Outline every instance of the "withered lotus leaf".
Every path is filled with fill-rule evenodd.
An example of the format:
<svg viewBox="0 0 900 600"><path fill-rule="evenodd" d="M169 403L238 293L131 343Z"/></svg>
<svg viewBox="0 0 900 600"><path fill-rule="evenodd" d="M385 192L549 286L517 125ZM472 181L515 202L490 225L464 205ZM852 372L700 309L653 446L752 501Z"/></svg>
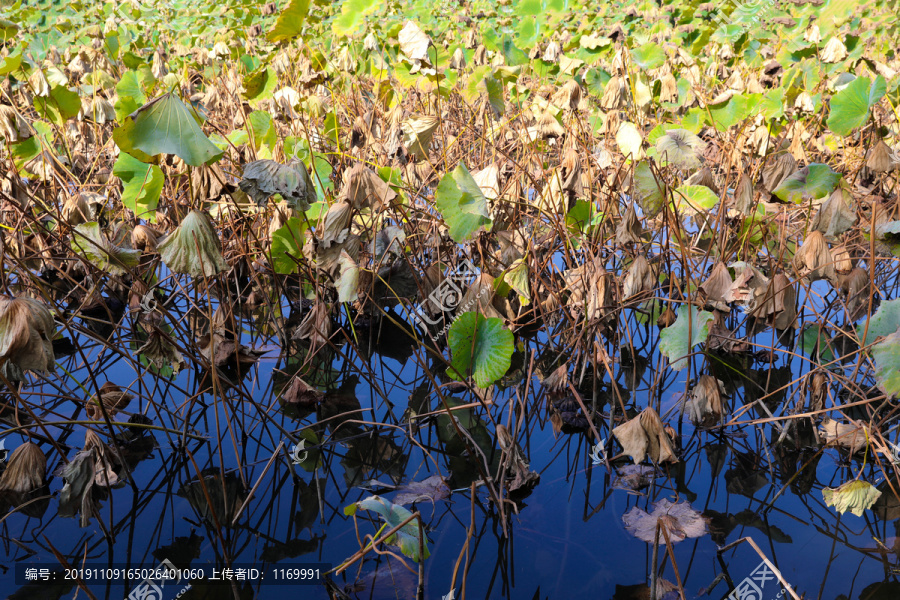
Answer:
<svg viewBox="0 0 900 600"><path fill-rule="evenodd" d="M184 219L179 226L160 243L157 248L165 264L175 273L188 274L195 278L203 276L210 277L228 268L222 254L219 240L208 216L194 209Z"/></svg>
<svg viewBox="0 0 900 600"><path fill-rule="evenodd" d="M678 462L672 443L657 412L653 408L647 407L641 414L627 422L616 427L612 433L622 446L625 453L631 457L636 465L641 462L648 456L654 463L667 462Z"/></svg>
<svg viewBox="0 0 900 600"><path fill-rule="evenodd" d="M0 362L5 373L13 373L7 369L7 362L23 371L52 372L55 367L55 358L51 340L55 333L53 317L45 305L34 299L25 296L13 297L0 295Z"/></svg>
<svg viewBox="0 0 900 600"><path fill-rule="evenodd" d="M47 459L40 447L31 442L26 442L14 450L8 460L8 465L0 477L0 491L7 491L17 493L25 493L30 492L43 486L46 471Z"/></svg>

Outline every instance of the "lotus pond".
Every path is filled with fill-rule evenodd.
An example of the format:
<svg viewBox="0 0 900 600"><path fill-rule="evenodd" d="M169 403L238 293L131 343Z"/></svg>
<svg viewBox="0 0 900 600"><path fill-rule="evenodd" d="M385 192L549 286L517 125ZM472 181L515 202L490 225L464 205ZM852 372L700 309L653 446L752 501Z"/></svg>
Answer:
<svg viewBox="0 0 900 600"><path fill-rule="evenodd" d="M900 67L896 2L820 0L735 5L683 0L593 3L582 0L249 2L43 0L0 3L0 592L14 599L367 598L506 598L892 600L900 597L900 180Z"/></svg>

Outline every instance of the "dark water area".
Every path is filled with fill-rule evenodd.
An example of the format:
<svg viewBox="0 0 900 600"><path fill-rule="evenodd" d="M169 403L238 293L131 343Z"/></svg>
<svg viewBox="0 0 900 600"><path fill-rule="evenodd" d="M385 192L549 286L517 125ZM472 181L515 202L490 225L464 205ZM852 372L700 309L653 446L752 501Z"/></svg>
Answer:
<svg viewBox="0 0 900 600"><path fill-rule="evenodd" d="M636 505L647 510L659 499L687 501L709 519L709 534L673 544L670 558L663 544L656 559L663 580L684 583L685 598L790 598L773 578L762 580L758 595L735 596L731 589L758 571L763 559L747 542L720 553L716 549L749 536L799 595L830 600L900 598L896 576L900 511L872 458L830 448L819 453L810 419L805 417L780 440L782 426L746 424L766 415L758 406L741 408L760 396L775 416L804 411L795 405L810 365L801 337L806 324L845 325L836 292L822 281L800 294L799 327L791 341L765 329L750 339L775 352L693 355L690 368L678 372L662 365L657 327L625 312L618 327L631 335L634 352L608 346L616 382L582 367L551 326L522 341L507 377L480 397L448 378L436 360L387 319L349 328L334 349L285 357L274 324L291 317L288 303L282 315L244 314L239 341L265 354L233 382L188 368L170 376L119 355L135 350L135 334L126 317L107 347L85 337L72 339L77 352L60 358L56 378L23 387L22 394L45 394L42 419L48 423L32 436L48 456L48 471L56 471L62 462L49 437L72 458L86 440L82 403L91 379L113 382L136 395L116 421L142 414L157 428L119 437L131 472L120 486L93 491L96 513L86 522L57 515L62 479L57 475L24 506L0 516L0 596L10 598L91 598L66 581L61 559L82 572L93 598L330 598L321 576L358 552L364 535L375 535L381 525L375 513L345 514L345 507L376 493L390 500L402 486L441 474L451 492L448 498L417 503L432 554L424 561L425 597L439 599L452 592L471 598L642 598L650 579L653 546L628 533L621 517ZM609 412L620 396L632 415L652 404L679 436L679 463L637 471L628 456L594 465L590 431L554 430L548 393L534 373L564 364L586 404L598 403L600 435L610 441ZM351 598L415 598L419 572L415 562L371 552L331 580ZM498 467L497 423L511 430L539 482L530 493L504 503L506 527L481 480L479 460ZM696 429L678 405L694 380L704 372L712 372L724 383L734 424L723 428ZM179 568L256 568L264 578L214 585L201 580L169 581L157 591L141 588L142 579L121 577L123 570L156 568L166 559ZM822 487L836 487L859 476L886 491L871 512L840 515L822 501ZM326 395L315 413L280 401L286 383L297 373ZM443 407L472 404L453 413L485 455L468 458ZM190 306L169 307L174 336L201 311L213 312L201 296ZM24 583L25 569L56 571L56 583ZM1 438L10 451L26 440L17 432ZM302 569L318 570L309 586L296 583ZM856 358L831 369L849 378ZM884 271L882 291L896 285L896 274ZM832 386L826 406L841 402L838 385ZM739 328L746 318L735 308L728 322ZM7 429L17 417L8 410L3 414ZM301 450L290 439L306 439Z"/></svg>

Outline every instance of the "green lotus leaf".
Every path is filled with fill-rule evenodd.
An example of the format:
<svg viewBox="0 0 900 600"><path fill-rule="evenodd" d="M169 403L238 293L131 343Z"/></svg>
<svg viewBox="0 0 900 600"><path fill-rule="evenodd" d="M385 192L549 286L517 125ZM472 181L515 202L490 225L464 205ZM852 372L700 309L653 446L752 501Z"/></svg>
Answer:
<svg viewBox="0 0 900 600"><path fill-rule="evenodd" d="M682 305L679 309L676 321L660 333L659 349L669 359L671 367L676 370L682 370L689 365L688 357L693 347L706 341L709 333L709 323L715 318L711 312L699 311L695 306Z"/></svg>
<svg viewBox="0 0 900 600"><path fill-rule="evenodd" d="M875 313L871 318L861 322L857 327L857 331L864 346L872 343L879 337L885 337L898 331L900 327L900 299L895 299L882 302Z"/></svg>
<svg viewBox="0 0 900 600"><path fill-rule="evenodd" d="M477 230L484 226L489 229L492 223L485 195L464 164L460 163L453 171L444 175L439 184L435 193L435 202L449 228L449 232L452 239L458 242L462 242L472 237Z"/></svg>
<svg viewBox="0 0 900 600"><path fill-rule="evenodd" d="M801 169L784 179L772 193L783 201L797 204L810 200L826 197L834 191L842 175L832 170L828 165L813 163Z"/></svg>
<svg viewBox="0 0 900 600"><path fill-rule="evenodd" d="M303 25L308 13L310 0L291 0L286 8L281 12L272 28L266 35L267 39L271 42L280 42L292 39L300 34Z"/></svg>
<svg viewBox="0 0 900 600"><path fill-rule="evenodd" d="M635 166L633 178L634 197L648 218L652 218L659 214L663 209L665 204L665 184L659 181L654 174L648 161L642 161Z"/></svg>
<svg viewBox="0 0 900 600"><path fill-rule="evenodd" d="M98 222L89 222L76 226L72 234L71 245L72 250L79 254L97 268L115 275L121 275L126 273L128 269L138 265L141 253L140 251L116 246L107 239Z"/></svg>
<svg viewBox="0 0 900 600"><path fill-rule="evenodd" d="M889 335L882 341L871 348L871 353L876 365L875 376L880 388L889 396L900 396L900 330Z"/></svg>
<svg viewBox="0 0 900 600"><path fill-rule="evenodd" d="M357 509L370 510L378 514L384 520L387 529L393 529L412 516L412 512L405 508L377 495L373 495L345 508L345 514L351 515L355 513ZM429 541L426 537L423 543L424 555L420 554L419 536L420 532L418 522L414 519L404 525L395 533L385 540L389 544L398 546L403 554L417 562L429 557L430 553L428 546Z"/></svg>
<svg viewBox="0 0 900 600"><path fill-rule="evenodd" d="M188 214L177 228L158 245L158 250L166 266L175 273L186 274L196 278L201 276L210 277L228 268L222 255L219 240L208 216L194 209Z"/></svg>
<svg viewBox="0 0 900 600"><path fill-rule="evenodd" d="M169 92L154 99L124 119L123 125L113 130L113 138L120 149L145 162L152 162L152 158L161 154L175 154L190 166L199 166L217 161L224 153L205 136L191 111L176 94Z"/></svg>
<svg viewBox="0 0 900 600"><path fill-rule="evenodd" d="M880 74L873 82L866 77L858 77L832 97L830 104L830 112L827 122L829 129L838 135L847 136L855 129L863 126L868 120L872 109L886 93L886 81Z"/></svg>
<svg viewBox="0 0 900 600"><path fill-rule="evenodd" d="M486 388L505 375L509 368L514 348L514 337L511 331L505 327L502 320L498 318L487 318L477 312L466 312L459 316L450 327L448 340L452 355L452 365L447 374L457 379L463 379L471 369L474 381L479 387Z"/></svg>
<svg viewBox="0 0 900 600"><path fill-rule="evenodd" d="M113 167L113 174L122 180L123 188L121 199L124 206L133 212L137 218L144 218L156 222L156 210L165 179L164 175L160 167L142 162L122 151Z"/></svg>

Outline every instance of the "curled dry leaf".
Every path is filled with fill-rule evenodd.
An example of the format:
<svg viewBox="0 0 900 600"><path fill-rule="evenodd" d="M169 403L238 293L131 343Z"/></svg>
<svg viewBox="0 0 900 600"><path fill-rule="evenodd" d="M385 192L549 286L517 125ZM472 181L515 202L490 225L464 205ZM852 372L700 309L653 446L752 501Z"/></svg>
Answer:
<svg viewBox="0 0 900 600"><path fill-rule="evenodd" d="M428 48L433 44L428 36L417 24L408 20L398 35L401 52L412 61L416 61L429 62Z"/></svg>
<svg viewBox="0 0 900 600"><path fill-rule="evenodd" d="M696 538L701 537L707 533L707 522L700 512L692 508L688 502L682 502L674 503L667 499L661 499L653 504L653 510L649 513L636 506L623 515L622 519L625 525L626 530L639 539L648 543L666 544L666 535L661 532L657 535L657 528L664 529L668 535L668 540L672 543L676 543L688 538Z"/></svg>
<svg viewBox="0 0 900 600"><path fill-rule="evenodd" d="M828 445L841 447L849 449L852 455L866 447L871 436L871 434L867 426L857 421L852 421L848 424L839 422L829 418L825 418L819 428L819 433Z"/></svg>
<svg viewBox="0 0 900 600"><path fill-rule="evenodd" d="M120 410L126 406L134 398L133 394L123 390L117 385L108 381L99 388L99 399L97 394L92 395L86 404L86 412L89 418L102 421L104 409L107 415L111 418Z"/></svg>
<svg viewBox="0 0 900 600"><path fill-rule="evenodd" d="M26 120L11 106L0 104L0 135L9 143L16 143L31 137L35 134Z"/></svg>
<svg viewBox="0 0 900 600"><path fill-rule="evenodd" d="M318 239L322 248L328 248L335 244L340 244L344 242L349 234L349 227L351 215L351 205L347 202L339 202L332 205L328 210L326 214L324 224L318 236Z"/></svg>
<svg viewBox="0 0 900 600"><path fill-rule="evenodd" d="M243 176L239 184L241 190L252 198L260 206L264 205L270 196L277 193L295 209L303 211L309 210L311 203L317 201L317 196L314 185L304 164L298 160L292 161L290 165L282 165L272 160L264 159L245 164L243 171Z"/></svg>
<svg viewBox="0 0 900 600"><path fill-rule="evenodd" d="M762 173L762 182L763 186L767 192L772 193L786 179L796 171L796 161L792 155L785 153L776 156L766 163Z"/></svg>
<svg viewBox="0 0 900 600"><path fill-rule="evenodd" d="M16 493L25 493L30 492L43 486L46 471L47 459L40 447L31 442L25 442L14 450L9 457L7 466L0 477L0 491L6 491Z"/></svg>
<svg viewBox="0 0 900 600"><path fill-rule="evenodd" d="M840 39L836 37L832 37L820 52L820 57L823 62L833 64L844 60L848 55L847 48Z"/></svg>
<svg viewBox="0 0 900 600"><path fill-rule="evenodd" d="M720 423L725 412L725 405L723 399L725 388L723 382L713 376L704 374L700 377L690 393L690 398L686 404L692 422L697 426L709 427Z"/></svg>
<svg viewBox="0 0 900 600"><path fill-rule="evenodd" d="M825 487L822 491L824 500L828 506L833 506L838 512L842 514L849 510L856 516L861 516L865 510L870 508L883 493L866 481L855 480L847 482L836 488Z"/></svg>
<svg viewBox="0 0 900 600"><path fill-rule="evenodd" d="M657 279L649 262L642 253L635 258L623 282L623 295L626 300L643 293L652 291L656 287Z"/></svg>
<svg viewBox="0 0 900 600"><path fill-rule="evenodd" d="M866 167L870 170L875 172L882 173L889 171L894 167L891 155L892 153L890 147L882 140L879 141L868 153L866 163Z"/></svg>
<svg viewBox="0 0 900 600"><path fill-rule="evenodd" d="M619 223L616 230L616 243L620 245L633 244L639 244L642 242L641 237L642 228L641 223L637 216L633 202L628 207L625 214Z"/></svg>
<svg viewBox="0 0 900 600"><path fill-rule="evenodd" d="M750 308L751 314L756 318L765 319L778 330L784 330L795 324L797 313L796 298L797 294L795 286L785 275L779 273L769 281L765 288L761 291L757 287L757 293Z"/></svg>
<svg viewBox="0 0 900 600"><path fill-rule="evenodd" d="M649 406L641 414L627 422L616 427L612 432L623 448L624 453L630 456L636 465L648 457L655 463L666 462L678 462L672 443L657 412Z"/></svg>
<svg viewBox="0 0 900 600"><path fill-rule="evenodd" d="M434 132L439 124L439 120L436 116L420 115L412 115L408 119L404 120L400 126L403 134L403 143L410 155L414 156L420 160L425 160L428 156L428 152Z"/></svg>
<svg viewBox="0 0 900 600"><path fill-rule="evenodd" d="M203 276L210 277L228 268L222 254L218 237L208 216L196 210L192 210L175 230L157 245L163 261L174 273L188 274L195 278Z"/></svg>
<svg viewBox="0 0 900 600"><path fill-rule="evenodd" d="M50 312L41 302L25 296L16 298L0 295L0 362L6 375L22 375L17 372L9 370L7 365L13 365L20 371L30 370L40 372L52 372L55 367L55 358L51 339L55 334L54 320Z"/></svg>
<svg viewBox="0 0 900 600"><path fill-rule="evenodd" d="M856 213L852 206L852 196L848 191L839 186L819 208L810 225L811 229L818 231L830 238L838 236L852 227L857 221Z"/></svg>
<svg viewBox="0 0 900 600"><path fill-rule="evenodd" d="M307 383L299 377L294 377L289 385L285 390L283 394L284 401L293 404L308 408L313 407L323 400L325 394Z"/></svg>
<svg viewBox="0 0 900 600"><path fill-rule="evenodd" d="M836 283L836 274L830 250L824 236L821 231L811 231L805 241L793 258L793 266L801 275L808 277L811 282L822 278Z"/></svg>
<svg viewBox="0 0 900 600"><path fill-rule="evenodd" d="M708 279L700 285L700 290L704 293L706 305L726 313L731 311L727 303L733 299L731 292L733 286L733 282L727 266L723 262L718 262L714 267Z"/></svg>
<svg viewBox="0 0 900 600"><path fill-rule="evenodd" d="M377 209L391 206L397 195L392 188L373 171L361 163L357 163L344 174L344 179L340 197L356 209L365 208Z"/></svg>

